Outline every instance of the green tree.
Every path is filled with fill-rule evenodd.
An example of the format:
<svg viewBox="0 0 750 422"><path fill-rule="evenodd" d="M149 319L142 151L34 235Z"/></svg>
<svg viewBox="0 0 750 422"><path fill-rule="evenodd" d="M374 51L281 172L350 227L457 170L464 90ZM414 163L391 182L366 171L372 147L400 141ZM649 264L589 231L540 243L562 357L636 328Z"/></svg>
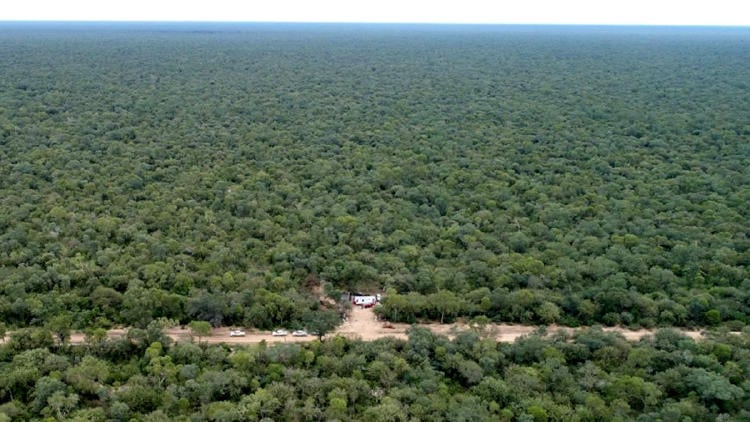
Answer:
<svg viewBox="0 0 750 422"><path fill-rule="evenodd" d="M209 322L205 321L192 321L188 324L191 331L191 335L199 336L198 337L199 344L202 337L205 337L211 335L211 326Z"/></svg>
<svg viewBox="0 0 750 422"><path fill-rule="evenodd" d="M340 324L341 320L337 312L333 310L322 310L318 311L310 311L305 313L302 318L302 322L309 331L315 335L322 341L323 337L334 330Z"/></svg>
<svg viewBox="0 0 750 422"><path fill-rule="evenodd" d="M69 340L73 320L72 315L68 314L62 314L51 318L47 324L47 328L55 335L56 339L59 343L64 344Z"/></svg>
<svg viewBox="0 0 750 422"><path fill-rule="evenodd" d="M47 408L48 400L55 392L65 392L67 385L58 379L47 376L45 376L38 379L35 384L32 394L33 400L31 403L31 411L36 414L40 414L46 406Z"/></svg>
<svg viewBox="0 0 750 422"><path fill-rule="evenodd" d="M378 405L368 408L364 413L363 419L367 421L380 422L392 422L405 421L407 420L407 416L401 403L397 400L390 397L384 397Z"/></svg>
<svg viewBox="0 0 750 422"><path fill-rule="evenodd" d="M662 394L659 389L655 384L648 382L637 376L622 375L615 378L612 382L609 388L609 393L614 397L624 400L630 407L639 411L647 410L657 404L659 399Z"/></svg>
<svg viewBox="0 0 750 422"><path fill-rule="evenodd" d="M15 330L11 333L8 347L12 350L17 352L39 348L46 348L51 346L55 343L49 330L40 328L24 328Z"/></svg>
<svg viewBox="0 0 750 422"><path fill-rule="evenodd" d="M73 393L67 394L63 391L55 391L47 400L47 406L43 411L44 414L53 415L59 420L64 419L69 412L77 407L79 400L78 395Z"/></svg>
<svg viewBox="0 0 750 422"><path fill-rule="evenodd" d="M442 290L438 292L427 296L427 303L436 310L440 317L440 323L443 324L446 314L450 317L453 316L462 310L462 300L454 293L446 290Z"/></svg>
<svg viewBox="0 0 750 422"><path fill-rule="evenodd" d="M540 320L546 324L551 324L557 321L561 317L561 312L559 307L553 303L546 301L540 305L536 311L536 312Z"/></svg>
<svg viewBox="0 0 750 422"><path fill-rule="evenodd" d="M217 327L221 325L224 320L224 316L227 310L226 299L223 295L216 293L211 293L204 291L197 296L188 301L188 314L197 320L210 322L212 326Z"/></svg>
<svg viewBox="0 0 750 422"><path fill-rule="evenodd" d="M95 396L103 390L107 390L104 385L108 378L110 373L109 366L106 361L101 360L91 356L84 356L80 363L67 369L65 373L65 381L75 388L77 392L91 396Z"/></svg>
<svg viewBox="0 0 750 422"><path fill-rule="evenodd" d="M702 368L697 368L692 370L685 381L692 387L693 387L701 399L708 404L712 404L716 403L725 406L736 400L740 399L744 394L743 390L739 387L732 384L723 376Z"/></svg>

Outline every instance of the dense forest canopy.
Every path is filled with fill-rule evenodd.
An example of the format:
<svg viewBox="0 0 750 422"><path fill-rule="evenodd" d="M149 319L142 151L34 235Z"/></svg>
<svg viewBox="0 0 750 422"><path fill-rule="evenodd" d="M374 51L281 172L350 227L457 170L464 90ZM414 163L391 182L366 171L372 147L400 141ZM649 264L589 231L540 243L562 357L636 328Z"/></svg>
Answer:
<svg viewBox="0 0 750 422"><path fill-rule="evenodd" d="M8 326L145 327L156 318L264 328L300 325L324 310L308 285L324 280L335 290L389 291L380 312L387 318L409 321L486 315L494 320L529 323L667 325L744 325L750 316L750 238L750 32L745 29L264 25L54 25L5 23L0 26L0 317Z"/></svg>
<svg viewBox="0 0 750 422"><path fill-rule="evenodd" d="M171 345L158 331L132 329L127 338L115 340L92 336L86 346L54 346L47 330L34 328L17 331L9 344L0 347L0 421L20 420L125 421L403 421L630 421L728 421L749 419L750 334L714 334L698 343L668 328L636 343L629 343L619 335L595 329L581 331L573 337L534 335L512 344L499 343L476 332L464 332L451 341L422 328L414 328L406 341L389 338L367 343L338 337L324 342L233 347L182 342Z"/></svg>

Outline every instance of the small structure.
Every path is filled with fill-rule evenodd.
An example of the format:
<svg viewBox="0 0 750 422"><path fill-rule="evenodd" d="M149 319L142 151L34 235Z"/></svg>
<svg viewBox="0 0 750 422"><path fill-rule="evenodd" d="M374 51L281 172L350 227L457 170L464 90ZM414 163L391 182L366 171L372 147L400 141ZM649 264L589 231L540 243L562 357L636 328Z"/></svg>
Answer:
<svg viewBox="0 0 750 422"><path fill-rule="evenodd" d="M367 308L375 306L380 300L380 295L373 296L369 295L356 295L351 297L352 304L361 306Z"/></svg>

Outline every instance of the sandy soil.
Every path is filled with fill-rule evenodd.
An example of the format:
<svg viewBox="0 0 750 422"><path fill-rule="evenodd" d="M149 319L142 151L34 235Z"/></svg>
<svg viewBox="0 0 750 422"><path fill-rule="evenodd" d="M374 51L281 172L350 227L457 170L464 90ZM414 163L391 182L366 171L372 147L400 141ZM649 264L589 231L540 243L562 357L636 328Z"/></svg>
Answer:
<svg viewBox="0 0 750 422"><path fill-rule="evenodd" d="M369 341L387 337L394 337L400 339L407 339L406 333L411 325L378 321L372 310L354 307L348 319L333 333L326 337L338 336ZM270 332L264 331L246 330L246 337L229 337L230 327L214 328L210 336L201 338L199 341L214 344L218 343L237 344L255 344L264 341L268 343L283 343L306 342L314 340L315 336L300 337L286 336L272 336ZM540 327L535 326L503 324L489 324L484 330L485 335L500 342L512 342L535 331ZM470 329L466 324L434 324L418 324L427 328L438 334L445 335L452 338L458 332ZM654 334L654 330L631 330L619 327L606 327L603 331L618 332L630 341L636 341L645 336ZM177 328L165 329L165 334L177 341L198 341L197 337L191 336L189 329ZM547 332L551 334L561 330L572 333L577 329L567 327L553 326L547 327ZM71 344L81 344L85 341L83 333L73 333L70 340ZM696 340L702 338L703 334L699 331L681 330L682 333ZM117 338L125 336L127 330L117 329L108 331L110 338Z"/></svg>
<svg viewBox="0 0 750 422"><path fill-rule="evenodd" d="M365 309L354 307L349 319L337 330L336 334L352 338L360 338L367 341L390 336L406 339L406 332L410 325L406 324L385 323L382 321L378 321L371 309ZM485 335L495 339L500 342L512 342L523 336L531 334L540 327L535 326L512 324L491 324L484 328ZM471 329L468 325L460 323L452 324L443 324L433 323L431 324L419 324L419 326L425 327L437 334L445 335L451 338L457 333ZM636 341L648 335L653 335L656 330L631 330L620 327L604 327L604 331L621 333L627 340ZM577 329L552 325L547 327L547 332L551 334L561 331L572 333ZM696 340L703 337L702 331L679 330L684 334Z"/></svg>

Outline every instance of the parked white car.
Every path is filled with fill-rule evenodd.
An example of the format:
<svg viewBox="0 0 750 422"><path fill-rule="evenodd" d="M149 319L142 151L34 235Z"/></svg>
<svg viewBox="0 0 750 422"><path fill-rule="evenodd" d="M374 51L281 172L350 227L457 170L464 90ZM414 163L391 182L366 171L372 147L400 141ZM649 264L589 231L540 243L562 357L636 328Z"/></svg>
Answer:
<svg viewBox="0 0 750 422"><path fill-rule="evenodd" d="M304 330L297 330L292 333L292 336L299 337L303 337L308 336L308 333Z"/></svg>
<svg viewBox="0 0 750 422"><path fill-rule="evenodd" d="M289 334L287 330L282 329L278 329L272 332L273 337L274 336L286 336Z"/></svg>
<svg viewBox="0 0 750 422"><path fill-rule="evenodd" d="M246 335L246 333L242 330L234 329L236 330L230 330L229 334L231 338L232 337L242 337Z"/></svg>

